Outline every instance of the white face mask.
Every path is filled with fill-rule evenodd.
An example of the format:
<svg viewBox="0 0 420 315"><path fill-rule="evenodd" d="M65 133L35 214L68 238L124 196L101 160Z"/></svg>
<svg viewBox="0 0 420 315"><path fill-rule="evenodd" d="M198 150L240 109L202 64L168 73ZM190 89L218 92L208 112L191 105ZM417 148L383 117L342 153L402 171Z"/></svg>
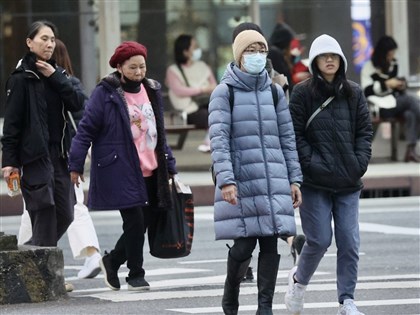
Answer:
<svg viewBox="0 0 420 315"><path fill-rule="evenodd" d="M251 74L259 74L265 68L266 62L266 55L264 54L256 53L254 54L249 54L243 55L244 57L244 62L243 66L246 71Z"/></svg>
<svg viewBox="0 0 420 315"><path fill-rule="evenodd" d="M201 48L198 48L194 50L192 56L192 60L196 61L200 60L202 56L202 52Z"/></svg>

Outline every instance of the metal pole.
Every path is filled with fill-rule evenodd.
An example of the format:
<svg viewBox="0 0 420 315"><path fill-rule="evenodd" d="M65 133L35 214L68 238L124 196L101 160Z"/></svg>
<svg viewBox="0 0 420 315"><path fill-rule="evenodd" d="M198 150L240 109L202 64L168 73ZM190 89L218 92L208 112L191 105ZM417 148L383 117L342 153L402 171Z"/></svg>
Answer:
<svg viewBox="0 0 420 315"><path fill-rule="evenodd" d="M83 0L79 0L79 5L80 17L79 21L80 29L80 44L81 64L80 62L81 70L81 80L88 96L90 95L96 84L99 72L98 68L97 55L95 41L95 19L93 7L93 3L89 3L89 1Z"/></svg>
<svg viewBox="0 0 420 315"><path fill-rule="evenodd" d="M98 1L99 11L99 44L100 76L101 78L105 76L109 73L113 71L108 62L110 58L114 52L115 48L120 44L121 40L120 24L119 5L119 1Z"/></svg>
<svg viewBox="0 0 420 315"><path fill-rule="evenodd" d="M397 54L399 69L399 75L403 76L404 75L409 76L410 73L409 68L409 49L410 47L408 37L408 9L407 0L401 0L397 1L385 1L386 30L386 33L391 35L397 42L398 46Z"/></svg>
<svg viewBox="0 0 420 315"><path fill-rule="evenodd" d="M258 0L251 0L250 7L249 6L250 11L250 15L253 23L260 25L260 8Z"/></svg>

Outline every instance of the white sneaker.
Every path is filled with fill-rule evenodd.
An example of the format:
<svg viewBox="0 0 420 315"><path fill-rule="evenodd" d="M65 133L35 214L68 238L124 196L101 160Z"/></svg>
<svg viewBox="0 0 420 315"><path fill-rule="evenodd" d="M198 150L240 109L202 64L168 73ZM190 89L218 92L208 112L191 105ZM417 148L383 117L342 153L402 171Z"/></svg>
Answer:
<svg viewBox="0 0 420 315"><path fill-rule="evenodd" d="M66 282L65 283L65 288L66 292L71 292L75 289L74 288L73 284Z"/></svg>
<svg viewBox="0 0 420 315"><path fill-rule="evenodd" d="M205 153L209 153L211 151L210 147L211 146L206 144L202 144L200 145L199 145L197 149L198 149L198 151Z"/></svg>
<svg viewBox="0 0 420 315"><path fill-rule="evenodd" d="M101 270L99 263L102 257L101 256L97 251L95 254L86 258L85 261L84 265L78 274L78 278L81 279L89 278L93 278L97 276Z"/></svg>
<svg viewBox="0 0 420 315"><path fill-rule="evenodd" d="M339 309L337 313L337 315L364 315L364 313L359 312L357 308L352 299L347 299L343 301L343 304L340 304Z"/></svg>
<svg viewBox="0 0 420 315"><path fill-rule="evenodd" d="M294 266L289 272L288 281L288 287L284 298L286 307L291 313L295 315L299 315L303 310L304 300L304 296L307 286L297 283L295 283L293 278L296 272L298 266Z"/></svg>

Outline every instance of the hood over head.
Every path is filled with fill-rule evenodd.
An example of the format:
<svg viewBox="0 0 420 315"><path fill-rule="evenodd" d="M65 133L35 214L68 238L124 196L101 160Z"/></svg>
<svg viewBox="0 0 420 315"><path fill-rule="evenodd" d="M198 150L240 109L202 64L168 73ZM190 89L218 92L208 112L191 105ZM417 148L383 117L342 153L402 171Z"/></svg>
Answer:
<svg viewBox="0 0 420 315"><path fill-rule="evenodd" d="M337 40L330 36L325 34L323 34L315 39L312 43L310 48L309 55L309 69L311 74L313 74L312 64L316 57L322 54L327 53L333 53L339 55L343 61L345 66L344 71L347 72L347 61Z"/></svg>

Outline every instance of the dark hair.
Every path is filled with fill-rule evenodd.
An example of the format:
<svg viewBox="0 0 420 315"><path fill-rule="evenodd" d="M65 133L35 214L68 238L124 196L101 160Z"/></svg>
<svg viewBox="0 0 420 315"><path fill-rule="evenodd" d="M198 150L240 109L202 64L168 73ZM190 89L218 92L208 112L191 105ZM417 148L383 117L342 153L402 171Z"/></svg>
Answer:
<svg viewBox="0 0 420 315"><path fill-rule="evenodd" d="M190 48L193 37L192 35L184 34L180 34L175 41L174 46L174 56L176 64L180 65L186 63L187 59L184 54L184 51L189 49Z"/></svg>
<svg viewBox="0 0 420 315"><path fill-rule="evenodd" d="M346 77L345 70L345 65L343 60L340 56L340 65L338 70L335 74L333 82L330 84L325 81L322 77L321 73L316 62L316 57L312 63L312 68L313 74L311 84L311 89L312 95L316 97L328 95L329 96L333 95L337 96L340 92L340 87L342 86L341 92L349 99L353 94L351 87Z"/></svg>
<svg viewBox="0 0 420 315"><path fill-rule="evenodd" d="M243 22L235 27L232 34L232 43L233 43L238 34L246 30L254 30L258 32L262 35L264 36L264 35L259 25L249 22Z"/></svg>
<svg viewBox="0 0 420 315"><path fill-rule="evenodd" d="M294 37L295 37L294 32L289 26L283 23L278 23L275 27L270 37L269 41L271 45L273 45L282 50L285 49L290 48L291 43Z"/></svg>
<svg viewBox="0 0 420 315"><path fill-rule="evenodd" d="M52 58L56 61L57 65L58 65L64 68L68 74L73 75L73 71L71 61L67 49L65 45L62 41L57 38L55 40L56 45L53 53Z"/></svg>
<svg viewBox="0 0 420 315"><path fill-rule="evenodd" d="M379 39L374 49L371 59L372 63L375 68L379 68L383 71L381 72L386 72L389 70L390 64L387 60L387 56L388 52L394 50L398 48L397 44L393 38L385 35Z"/></svg>
<svg viewBox="0 0 420 315"><path fill-rule="evenodd" d="M46 20L39 20L41 21L36 21L32 23L29 29L27 36L27 38L34 39L34 38L38 33L41 28L45 26L50 28L53 32L56 38L58 36L58 32L56 27L53 23Z"/></svg>

